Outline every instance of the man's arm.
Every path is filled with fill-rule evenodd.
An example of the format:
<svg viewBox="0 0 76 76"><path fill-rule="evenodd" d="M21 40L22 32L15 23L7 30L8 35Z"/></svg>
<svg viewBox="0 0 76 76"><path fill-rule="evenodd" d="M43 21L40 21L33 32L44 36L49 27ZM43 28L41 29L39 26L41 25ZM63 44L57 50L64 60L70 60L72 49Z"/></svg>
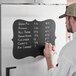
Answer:
<svg viewBox="0 0 76 76"><path fill-rule="evenodd" d="M44 55L46 58L48 69L48 70L52 68L54 68L53 61L53 56L52 47L51 43L47 43L45 44Z"/></svg>

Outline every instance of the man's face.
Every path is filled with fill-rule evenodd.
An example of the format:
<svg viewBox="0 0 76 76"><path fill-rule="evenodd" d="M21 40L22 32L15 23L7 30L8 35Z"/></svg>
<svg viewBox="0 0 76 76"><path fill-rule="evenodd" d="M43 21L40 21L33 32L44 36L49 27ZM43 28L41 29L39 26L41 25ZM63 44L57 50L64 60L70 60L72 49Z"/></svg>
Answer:
<svg viewBox="0 0 76 76"><path fill-rule="evenodd" d="M72 28L71 21L70 23L70 19L67 15L66 18L66 25L67 31L73 33Z"/></svg>

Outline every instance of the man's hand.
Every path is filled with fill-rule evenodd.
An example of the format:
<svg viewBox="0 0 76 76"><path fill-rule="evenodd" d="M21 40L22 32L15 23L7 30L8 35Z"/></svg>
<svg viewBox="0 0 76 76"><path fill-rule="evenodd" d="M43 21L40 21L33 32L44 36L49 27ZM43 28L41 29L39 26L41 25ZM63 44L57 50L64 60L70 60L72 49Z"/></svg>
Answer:
<svg viewBox="0 0 76 76"><path fill-rule="evenodd" d="M46 58L47 63L48 67L48 71L50 68L54 68L53 63L53 58L52 60L53 56L52 45L51 43L47 43L46 42L44 51L44 55Z"/></svg>
<svg viewBox="0 0 76 76"><path fill-rule="evenodd" d="M52 54L53 56L52 47L51 43L47 43L45 44L44 55L46 58L49 58Z"/></svg>

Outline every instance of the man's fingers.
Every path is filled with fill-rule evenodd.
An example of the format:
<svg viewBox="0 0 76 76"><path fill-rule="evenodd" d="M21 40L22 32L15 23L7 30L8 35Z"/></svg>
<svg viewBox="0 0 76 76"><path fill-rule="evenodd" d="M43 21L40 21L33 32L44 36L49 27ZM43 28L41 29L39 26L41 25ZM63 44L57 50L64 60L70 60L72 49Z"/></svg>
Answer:
<svg viewBox="0 0 76 76"><path fill-rule="evenodd" d="M49 46L48 46L51 51L52 46L51 42L50 44L49 42Z"/></svg>
<svg viewBox="0 0 76 76"><path fill-rule="evenodd" d="M48 43L45 44L45 49L48 49Z"/></svg>
<svg viewBox="0 0 76 76"><path fill-rule="evenodd" d="M52 45L53 44L49 43L49 47L52 47Z"/></svg>
<svg viewBox="0 0 76 76"><path fill-rule="evenodd" d="M45 45L45 49L51 49L52 48L52 44L50 43L46 43Z"/></svg>

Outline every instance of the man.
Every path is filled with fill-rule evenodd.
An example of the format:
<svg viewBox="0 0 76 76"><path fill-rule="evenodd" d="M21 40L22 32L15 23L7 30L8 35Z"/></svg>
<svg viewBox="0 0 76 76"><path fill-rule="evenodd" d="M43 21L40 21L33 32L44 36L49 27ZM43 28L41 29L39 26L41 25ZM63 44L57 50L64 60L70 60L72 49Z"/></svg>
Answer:
<svg viewBox="0 0 76 76"><path fill-rule="evenodd" d="M49 76L76 76L76 3L72 3L74 4L69 5L67 9L66 10L65 14L62 15L58 18L62 18L65 17L66 19L66 23L67 31L73 33L74 38L73 39L72 41L71 41L63 47L59 55L59 56L56 67L54 67L53 62L52 56L53 56L52 50L52 46L51 43L46 43L45 45L44 54L46 58L47 63L49 72L48 71Z"/></svg>

